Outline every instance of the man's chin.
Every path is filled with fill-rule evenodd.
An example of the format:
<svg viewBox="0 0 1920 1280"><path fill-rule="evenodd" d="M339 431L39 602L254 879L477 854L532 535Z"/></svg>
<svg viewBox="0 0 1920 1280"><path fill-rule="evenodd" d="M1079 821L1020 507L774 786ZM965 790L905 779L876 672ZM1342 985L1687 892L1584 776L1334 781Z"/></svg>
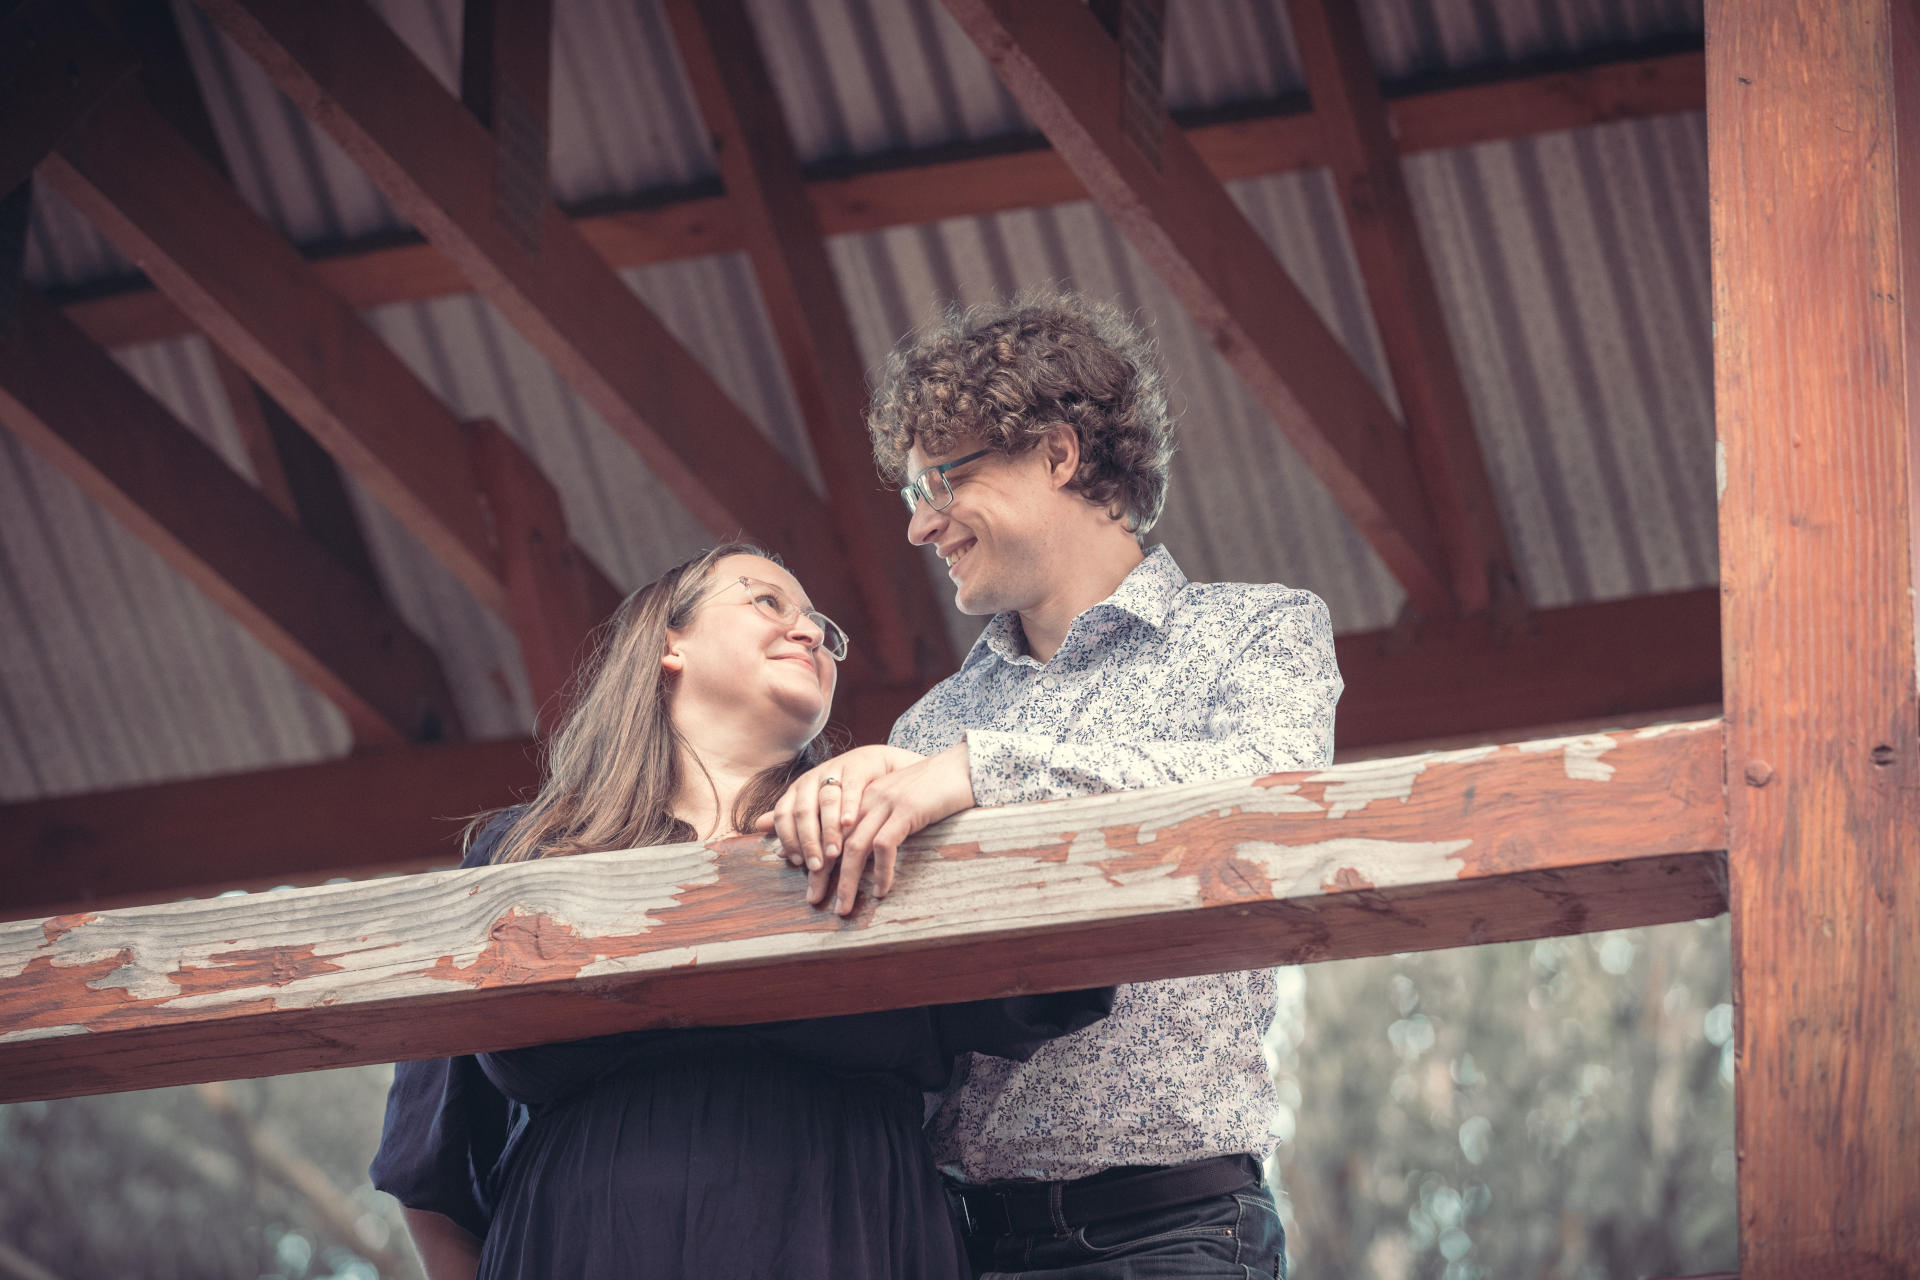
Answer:
<svg viewBox="0 0 1920 1280"><path fill-rule="evenodd" d="M957 583L955 587L954 603L956 608L961 614L969 616L991 616L1003 611L998 599L981 586Z"/></svg>

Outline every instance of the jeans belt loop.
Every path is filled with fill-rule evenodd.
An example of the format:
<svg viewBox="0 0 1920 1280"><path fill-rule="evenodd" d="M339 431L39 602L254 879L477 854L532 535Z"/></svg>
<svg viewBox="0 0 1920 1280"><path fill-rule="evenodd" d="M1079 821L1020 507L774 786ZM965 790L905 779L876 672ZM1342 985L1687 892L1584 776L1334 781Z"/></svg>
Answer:
<svg viewBox="0 0 1920 1280"><path fill-rule="evenodd" d="M1070 1236L1071 1231L1063 1212L1063 1202L1064 1182L1055 1180L1048 1184L1048 1203L1049 1213L1056 1237L1063 1238Z"/></svg>

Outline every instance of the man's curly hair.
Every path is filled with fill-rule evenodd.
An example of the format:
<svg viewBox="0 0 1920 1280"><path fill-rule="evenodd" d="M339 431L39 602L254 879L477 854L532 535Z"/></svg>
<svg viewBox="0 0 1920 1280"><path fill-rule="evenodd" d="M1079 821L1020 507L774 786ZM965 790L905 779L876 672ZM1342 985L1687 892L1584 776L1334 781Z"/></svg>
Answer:
<svg viewBox="0 0 1920 1280"><path fill-rule="evenodd" d="M1055 288L1023 291L1011 300L948 308L940 319L909 335L891 352L879 375L867 419L877 465L892 484L905 484L908 452L915 445L936 456L972 439L997 452L1015 456L1035 448L1052 426L1069 425L1079 438L1080 464L1071 488L1143 537L1163 510L1174 441L1165 382L1150 341L1116 305Z"/></svg>

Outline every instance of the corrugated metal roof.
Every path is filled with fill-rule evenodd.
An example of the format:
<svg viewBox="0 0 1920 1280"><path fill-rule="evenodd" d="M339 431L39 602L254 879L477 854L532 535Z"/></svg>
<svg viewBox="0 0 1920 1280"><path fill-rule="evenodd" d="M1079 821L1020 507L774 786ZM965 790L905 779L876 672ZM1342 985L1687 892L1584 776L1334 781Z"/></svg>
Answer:
<svg viewBox="0 0 1920 1280"><path fill-rule="evenodd" d="M1702 585L1715 576L1704 122L1698 115L1628 123L1414 157L1407 174L1528 598L1543 606ZM328 756L347 747L341 718L11 436L0 440L0 798L19 798ZM1153 326L1170 369L1183 435L1161 536L1195 578L1282 580L1323 594L1342 632L1389 625L1402 592L1157 279L1096 209L1083 203L836 238L829 247L868 364L935 307L1050 279L1123 300ZM491 416L526 446L561 491L575 537L619 583L637 585L709 540L612 432L484 301L462 297L383 308L368 318L395 351L462 416ZM802 154L825 159L1027 131L1019 112L937 3L753 0L752 7ZM555 51L554 171L563 200L694 183L712 163L655 6L561 1ZM387 202L188 6L177 3L187 44L244 196L302 243L394 230ZM1366 6L1369 34L1389 79L1431 75L1699 32L1698 3L1601 6L1550 0L1454 5L1398 0ZM747 263L727 255L630 271L626 279L806 475L814 466ZM399 611L440 652L470 734L522 732L532 716L512 637L386 514L355 491L380 573ZM1334 195L1324 174L1286 174L1234 183L1235 198L1364 369L1393 398ZM1297 92L1298 68L1276 6L1221 2L1172 5L1167 91L1174 105L1206 107ZM203 341L194 338L122 353L129 368L245 471ZM128 269L72 211L42 189L33 224L28 276L41 286L68 285ZM459 4L387 2L382 9L445 83L454 79ZM950 616L957 643L970 642L978 621Z"/></svg>

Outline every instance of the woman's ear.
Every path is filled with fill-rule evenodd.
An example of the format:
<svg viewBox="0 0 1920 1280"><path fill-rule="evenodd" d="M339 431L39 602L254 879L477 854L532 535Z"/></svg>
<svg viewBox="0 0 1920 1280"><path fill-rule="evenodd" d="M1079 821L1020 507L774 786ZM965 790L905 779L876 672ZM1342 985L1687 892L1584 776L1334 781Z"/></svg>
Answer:
<svg viewBox="0 0 1920 1280"><path fill-rule="evenodd" d="M670 674L678 674L684 670L685 661L684 656L673 639L669 637L661 658L662 670Z"/></svg>

